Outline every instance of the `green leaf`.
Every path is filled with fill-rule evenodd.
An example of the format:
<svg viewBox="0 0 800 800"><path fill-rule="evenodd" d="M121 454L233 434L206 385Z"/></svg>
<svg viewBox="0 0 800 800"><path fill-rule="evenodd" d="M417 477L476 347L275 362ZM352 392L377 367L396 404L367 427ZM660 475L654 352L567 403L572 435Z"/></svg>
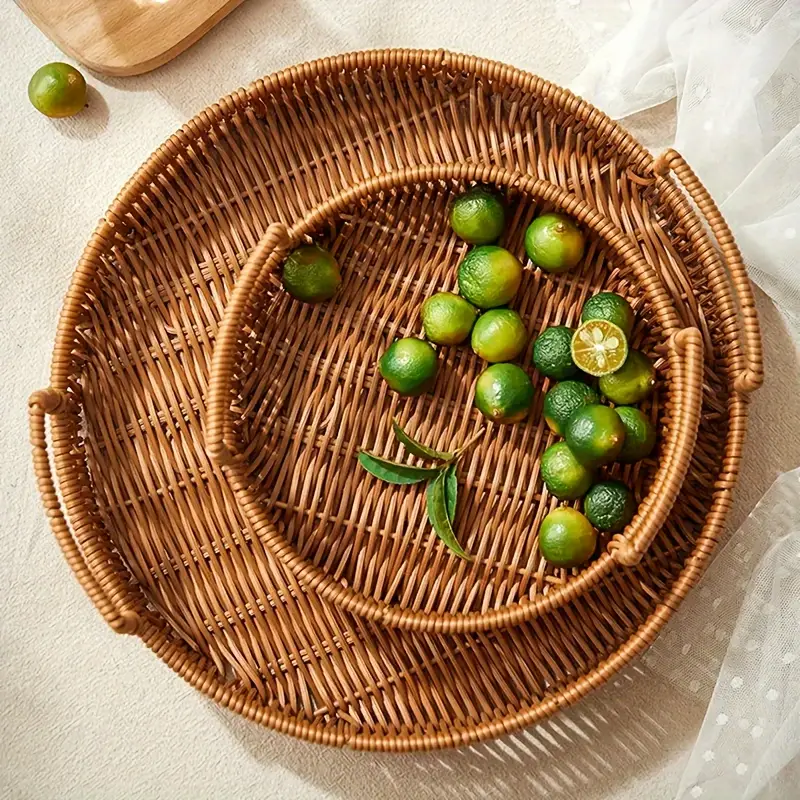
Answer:
<svg viewBox="0 0 800 800"><path fill-rule="evenodd" d="M360 452L357 458L361 466L372 475L386 482L401 485L415 484L435 477L440 474L440 469L430 469L414 467L390 461L365 452Z"/></svg>
<svg viewBox="0 0 800 800"><path fill-rule="evenodd" d="M467 560L471 560L471 556L459 545L448 515L446 488L448 470L441 470L438 476L427 485L427 508L430 521L437 535L450 550L458 556Z"/></svg>
<svg viewBox="0 0 800 800"><path fill-rule="evenodd" d="M392 423L394 433L396 437L404 446L409 453L428 460L449 462L453 460L455 454L444 451L439 451L422 444L407 434L394 419Z"/></svg>
<svg viewBox="0 0 800 800"><path fill-rule="evenodd" d="M446 503L448 518L452 524L455 518L457 503L457 493L458 489L457 484L456 465L454 464L446 468L445 493Z"/></svg>

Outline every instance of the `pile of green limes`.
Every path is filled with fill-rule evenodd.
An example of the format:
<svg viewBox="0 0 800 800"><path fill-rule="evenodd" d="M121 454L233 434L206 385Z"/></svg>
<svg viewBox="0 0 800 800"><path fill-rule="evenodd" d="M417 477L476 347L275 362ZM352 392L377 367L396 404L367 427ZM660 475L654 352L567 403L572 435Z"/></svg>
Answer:
<svg viewBox="0 0 800 800"><path fill-rule="evenodd" d="M599 470L615 461L632 463L650 455L655 444L655 427L635 405L652 393L656 370L646 355L627 346L635 318L630 304L618 294L603 291L585 302L577 331L562 325L546 328L533 343L532 363L541 375L557 381L544 397L544 419L554 433L564 438L544 451L539 468L550 495L569 502L583 497L583 512L564 506L549 512L539 529L539 549L544 558L557 567L571 568L582 564L596 552L597 531L618 532L632 520L636 506L631 491L621 481L598 477ZM457 346L468 338L475 353L490 364L476 379L474 404L491 422L512 423L526 419L535 396L531 377L514 362L528 345L528 331L518 312L508 307L519 289L523 276L523 264L510 252L494 243L504 230L506 215L503 199L491 188L478 186L457 197L450 210L450 227L461 238L472 246L458 268L458 294L440 291L425 300L420 311L425 338L402 338L394 341L379 359L378 370L391 389L405 396L416 396L433 388L439 362L435 346ZM584 256L585 234L568 216L547 212L534 219L525 233L525 252L533 264L544 271L559 274L576 267ZM337 260L321 247L306 244L290 254L283 266L283 287L294 297L310 304L331 299L342 284ZM615 406L601 404L601 394Z"/></svg>
<svg viewBox="0 0 800 800"><path fill-rule="evenodd" d="M519 289L523 276L523 266L515 255L495 243L505 228L506 213L503 200L495 190L478 185L455 198L450 211L450 223L454 233L473 246L460 264L457 277L459 293L440 292L428 298L421 307L422 324L427 341L441 347L457 345L469 339L473 351L490 365L477 377L474 404L488 419L500 423L513 423L526 419L534 398L534 390L530 377L521 366L511 363L522 354L528 343L528 331L518 312L508 307ZM533 263L548 272L561 272L576 266L584 253L584 235L571 219L560 214L544 214L531 222L526 235L526 252ZM379 362L380 373L392 388L404 394L415 394L427 390L435 379L436 371L433 346L417 339L401 339L391 345Z"/></svg>
<svg viewBox="0 0 800 800"><path fill-rule="evenodd" d="M647 355L629 348L628 341L634 322L634 312L627 300L618 294L603 292L590 298L583 307L580 326L574 331L566 326L553 326L543 331L533 345L533 363L541 374L558 381L544 396L543 414L550 429L565 440L549 446L542 456L540 466L542 478L550 494L562 500L574 500L583 497L583 514L573 508L557 508L545 517L540 528L539 547L544 557L557 567L579 566L593 554L596 544L594 529L612 533L621 531L634 517L636 506L632 492L622 481L597 477L597 471L613 462L632 463L650 455L655 445L656 431L650 419L633 405L649 397L655 382L655 370ZM601 395L613 403L614 407L601 404ZM588 381L593 378L597 378L597 390Z"/></svg>

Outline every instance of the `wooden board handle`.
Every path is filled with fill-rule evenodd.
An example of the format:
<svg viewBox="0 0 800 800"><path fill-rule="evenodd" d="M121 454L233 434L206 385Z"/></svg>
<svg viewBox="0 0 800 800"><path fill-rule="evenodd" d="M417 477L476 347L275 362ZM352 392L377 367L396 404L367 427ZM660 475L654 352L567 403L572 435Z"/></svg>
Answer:
<svg viewBox="0 0 800 800"><path fill-rule="evenodd" d="M671 170L678 179L707 222L717 242L735 294L739 305L744 348L745 366L734 379L734 387L737 392L744 394L754 391L762 385L764 377L763 358L760 328L752 288L740 252L730 229L708 191L682 156L673 149L668 149L653 162L653 173L664 177Z"/></svg>

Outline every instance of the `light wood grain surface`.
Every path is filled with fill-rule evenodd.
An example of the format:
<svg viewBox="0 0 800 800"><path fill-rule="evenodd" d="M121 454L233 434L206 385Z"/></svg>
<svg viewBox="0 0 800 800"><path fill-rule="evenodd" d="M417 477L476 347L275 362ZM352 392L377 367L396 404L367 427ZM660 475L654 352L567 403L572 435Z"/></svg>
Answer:
<svg viewBox="0 0 800 800"><path fill-rule="evenodd" d="M92 70L107 75L120 76L135 75L150 71L169 61L195 42L238 5L243 0L58 0L18 0L18 4L39 28L66 53Z"/></svg>

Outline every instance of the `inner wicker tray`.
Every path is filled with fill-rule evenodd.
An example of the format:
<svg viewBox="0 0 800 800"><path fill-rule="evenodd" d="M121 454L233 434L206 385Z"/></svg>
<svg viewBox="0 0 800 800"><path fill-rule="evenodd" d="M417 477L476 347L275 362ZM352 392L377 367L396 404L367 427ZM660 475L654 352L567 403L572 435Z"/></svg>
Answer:
<svg viewBox="0 0 800 800"><path fill-rule="evenodd" d="M31 396L30 417L35 472L50 524L68 563L98 611L114 630L137 635L169 667L212 700L260 724L313 742L392 752L464 745L507 733L552 714L602 684L650 643L706 567L723 530L738 472L747 422L747 392L757 387L762 376L758 327L749 287L725 225L686 164L673 152L658 162L607 116L551 83L503 64L443 51L388 50L351 54L293 67L229 95L191 120L136 171L104 216L78 264L59 323L48 388ZM386 628L346 613L305 589L259 541L221 472L205 454L201 427L213 344L229 291L271 220L289 224L347 185L406 164L439 163L456 159L495 164L549 180L576 194L638 240L645 259L662 276L682 325L699 327L705 343L703 418L680 501L637 568L613 571L607 579L566 606L519 626L493 632L438 636ZM725 265L669 171L689 188L724 244Z"/></svg>
<svg viewBox="0 0 800 800"><path fill-rule="evenodd" d="M591 208L555 185L472 163L403 169L383 175L329 199L290 230L273 225L249 260L228 305L216 346L208 399L207 449L226 468L238 500L258 536L309 588L346 609L388 625L440 632L487 629L517 623L569 600L604 578L616 563L636 564L668 515L683 482L695 442L702 392L702 341L697 329L681 329L668 293L631 238ZM504 191L510 218L500 244L523 258L523 234L535 215L554 209L570 214L588 233L584 263L565 275L550 275L528 264L513 304L527 325L530 339L550 324L576 325L585 299L598 291L613 290L629 296L638 316L630 343L655 359L660 380L646 407L660 431L661 447L651 460L608 470L634 488L640 511L622 535L600 537L600 555L588 567L568 570L550 567L540 555L536 539L541 518L560 503L546 491L539 475L539 456L555 440L541 414L542 399L551 382L533 373L537 402L526 422L508 426L487 422L472 404L474 382L486 364L467 347L439 348L440 369L433 393L405 400L389 390L376 371L377 358L396 337L420 335L419 307L425 298L440 290L456 291L457 265L469 249L450 229L447 211L454 197L477 181ZM363 471L355 457L361 448L394 459L408 459L390 432L395 417L415 435L442 448L480 437L462 463L456 531L474 559L468 562L452 554L436 537L427 519L424 486L398 488L381 483ZM296 301L280 288L281 260L308 238L332 250L344 272L342 289L331 302L313 307ZM530 344L518 361L532 373Z"/></svg>

